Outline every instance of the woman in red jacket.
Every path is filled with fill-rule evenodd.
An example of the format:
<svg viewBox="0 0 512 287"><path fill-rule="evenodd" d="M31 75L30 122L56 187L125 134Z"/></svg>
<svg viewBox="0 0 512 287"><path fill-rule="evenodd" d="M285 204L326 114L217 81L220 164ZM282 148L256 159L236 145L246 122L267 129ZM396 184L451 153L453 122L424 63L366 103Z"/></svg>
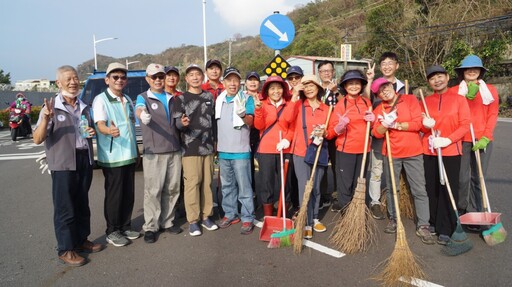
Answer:
<svg viewBox="0 0 512 287"><path fill-rule="evenodd" d="M330 207L332 211L339 212L349 204L352 199L362 164L363 153L370 150L364 151L364 141L370 135L366 133L367 122L373 122L375 118L374 114L370 110L372 105L369 99L361 95L367 83L366 79L362 72L358 70L349 70L342 76L340 85L342 92L345 96L336 104L329 124L328 137L336 137L336 169L338 201Z"/></svg>
<svg viewBox="0 0 512 287"><path fill-rule="evenodd" d="M277 76L271 76L266 81L262 90L262 100L255 100L255 108L254 127L260 131L260 140L257 152L258 163L260 167L258 174L259 180L261 184L261 188L257 194L263 206L264 216L272 216L273 212L273 203L279 198L280 183L280 159L279 152L283 151L285 158L290 158L290 144L293 138L294 126L294 121L287 120L282 114L284 110L289 108L292 104L284 100L288 97L288 87L281 77ZM286 197L285 201L289 204L290 200L289 185L286 185L285 191ZM279 132L283 136L280 141ZM287 182L289 182L288 178L287 174Z"/></svg>
<svg viewBox="0 0 512 287"><path fill-rule="evenodd" d="M479 183L475 156L472 150L479 150L484 176L486 173L493 148L493 134L498 120L499 104L498 92L495 87L489 84L485 83L482 79L486 71L480 58L475 55L468 55L462 61L460 66L455 69L457 73L460 84L450 88L450 91L465 97L469 107L471 116L471 121L477 142L473 148L473 146L470 132L465 134L462 141L462 152L460 178L459 181L459 198L457 206L460 214L464 214L468 210L482 212L482 195Z"/></svg>
<svg viewBox="0 0 512 287"><path fill-rule="evenodd" d="M432 66L427 69L426 75L428 82L434 93L425 99L426 104L430 117L423 120L422 132L424 132L423 143L424 165L426 185L430 208L430 225L435 227L435 230L431 230L439 235L437 243L444 245L448 243L456 225L456 218L451 206L449 196L440 183L437 149L441 149L443 164L456 202L458 198L459 182L459 176L461 164L462 144L462 138L469 132L470 112L466 99L448 89L449 76L447 72L442 66ZM432 127L437 133L434 137L431 132Z"/></svg>

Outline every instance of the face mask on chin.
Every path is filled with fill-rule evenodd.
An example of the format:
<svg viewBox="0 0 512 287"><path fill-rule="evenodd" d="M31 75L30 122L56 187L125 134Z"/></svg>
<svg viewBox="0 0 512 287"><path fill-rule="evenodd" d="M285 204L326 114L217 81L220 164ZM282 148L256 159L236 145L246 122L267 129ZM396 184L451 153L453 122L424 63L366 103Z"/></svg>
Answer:
<svg viewBox="0 0 512 287"><path fill-rule="evenodd" d="M76 94L72 94L66 91L62 90L61 89L61 94L66 97L69 98L73 99L77 97L79 95L80 91L76 91L78 92Z"/></svg>

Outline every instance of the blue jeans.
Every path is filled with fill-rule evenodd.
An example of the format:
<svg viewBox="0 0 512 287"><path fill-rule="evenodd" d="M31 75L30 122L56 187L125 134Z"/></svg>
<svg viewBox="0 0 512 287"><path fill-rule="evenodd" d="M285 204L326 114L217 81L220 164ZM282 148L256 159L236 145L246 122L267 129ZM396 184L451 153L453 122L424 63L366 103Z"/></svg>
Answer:
<svg viewBox="0 0 512 287"><path fill-rule="evenodd" d="M314 177L313 189L312 189L307 209L307 219L306 226L313 226L314 219L318 219L319 207L321 194L320 189L321 180L327 168L317 165ZM301 207L304 196L305 191L305 187L311 176L312 166L304 162L304 157L296 155L293 155L294 165L298 183L299 195L299 202Z"/></svg>
<svg viewBox="0 0 512 287"><path fill-rule="evenodd" d="M238 200L241 204L241 218L242 222L253 222L254 218L254 209L253 196L250 159L239 159L233 160L223 159L219 159L222 193L223 198L222 203L222 207L225 213L225 217L232 219L240 216L238 212Z"/></svg>

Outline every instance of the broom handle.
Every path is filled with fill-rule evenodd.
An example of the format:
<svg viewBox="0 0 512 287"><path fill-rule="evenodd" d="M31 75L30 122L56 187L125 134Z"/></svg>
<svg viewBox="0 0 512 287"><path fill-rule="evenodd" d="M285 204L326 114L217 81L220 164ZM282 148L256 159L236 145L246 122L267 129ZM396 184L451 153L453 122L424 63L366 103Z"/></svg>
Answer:
<svg viewBox="0 0 512 287"><path fill-rule="evenodd" d="M442 163L442 157L441 148L437 148L437 153L439 169L439 176L441 185L445 185L445 179L443 170L444 166ZM419 90L420 94L421 100L423 104L425 111L426 115L430 118L430 117L426 103L424 97L422 90L421 89ZM438 136L434 129L432 127L431 132L431 134L436 137Z"/></svg>
<svg viewBox="0 0 512 287"><path fill-rule="evenodd" d="M312 182L314 178L315 173L319 157L323 142L319 146L316 153L314 163L309 181L310 182ZM325 124L325 128L327 131L327 126L329 122L330 117L333 109L333 105L329 105L329 108L327 118Z"/></svg>
<svg viewBox="0 0 512 287"><path fill-rule="evenodd" d="M407 79L405 81L405 94L409 94L409 83Z"/></svg>
<svg viewBox="0 0 512 287"><path fill-rule="evenodd" d="M284 215L282 218L283 224L283 230L287 229L286 228L286 213L285 209L284 190L284 161L283 150L281 147L280 154L280 161L281 181L281 189L280 198L281 204L280 208L282 208ZM281 143L282 137L282 132L280 129L279 134L279 140Z"/></svg>
<svg viewBox="0 0 512 287"><path fill-rule="evenodd" d="M366 129L364 147L363 156L360 174L359 178L363 178L364 174L364 169L367 157L367 151L369 143L370 133L370 122L367 122L366 125ZM372 112L372 108L370 105L369 111Z"/></svg>
<svg viewBox="0 0 512 287"><path fill-rule="evenodd" d="M398 225L402 225L401 220L399 209L399 204L397 194L396 185L396 181L394 175L394 170L392 157L390 143L389 135L389 131L386 130L385 136L386 140L386 145L387 153L389 164L391 181L392 185L393 197L393 201L395 206L396 220Z"/></svg>
<svg viewBox="0 0 512 287"><path fill-rule="evenodd" d="M279 201L277 215L278 218L281 218L283 214L283 210L284 210L281 205L282 205L282 201L286 199L283 198L284 195L285 194L280 192ZM287 172L288 171L289 159L285 159L284 162L284 170L285 178L286 179ZM285 181L284 184L284 189L286 186L286 180ZM285 216L283 217L286 217L286 213L285 211Z"/></svg>
<svg viewBox="0 0 512 287"><path fill-rule="evenodd" d="M446 184L446 186L449 196L452 207L456 215L457 219L458 222L459 220L459 216L457 208L455 202L452 192L449 182L447 174L443 163L441 162L440 170L441 168L442 170L445 178Z"/></svg>
<svg viewBox="0 0 512 287"><path fill-rule="evenodd" d="M479 175L480 184L482 195L482 200L483 204L484 212L491 212L491 208L489 202L487 191L483 174L483 170L482 168L480 154L479 150L474 151L477 164ZM470 123L470 130L473 146L476 142L474 130L472 123Z"/></svg>

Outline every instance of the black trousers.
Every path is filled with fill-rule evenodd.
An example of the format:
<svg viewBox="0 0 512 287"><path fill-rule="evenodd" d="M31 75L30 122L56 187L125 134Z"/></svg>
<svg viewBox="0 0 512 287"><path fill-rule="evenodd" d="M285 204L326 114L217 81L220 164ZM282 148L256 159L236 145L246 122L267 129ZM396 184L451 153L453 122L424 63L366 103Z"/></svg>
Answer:
<svg viewBox="0 0 512 287"><path fill-rule="evenodd" d="M446 186L440 185L439 168L437 156L432 156L424 155L424 168L425 172L426 188L429 199L430 218L429 223L434 226L437 234L451 236L455 229L456 225L456 219L454 211L452 207ZM459 179L461 156L443 156L443 162L448 178L455 202L458 202Z"/></svg>
<svg viewBox="0 0 512 287"><path fill-rule="evenodd" d="M333 175L333 186L334 190L337 190L337 186L336 165L336 139L333 139L328 141L328 150L329 160L331 164L331 168ZM328 185L328 170L326 169L321 181L320 189L321 193L321 198L324 200L330 200L332 197L332 190L329 190Z"/></svg>
<svg viewBox="0 0 512 287"><path fill-rule="evenodd" d="M92 167L90 164L87 151L77 151L76 156L76 161L77 171L52 171L51 175L52 179L52 193L54 209L54 226L57 242L57 247L59 255L67 251L72 250L83 243L90 233L90 213L88 195L89 190L92 180Z"/></svg>
<svg viewBox="0 0 512 287"><path fill-rule="evenodd" d="M260 188L257 193L260 204L270 204L278 201L281 184L280 158L279 154L266 154L258 153L257 156L259 164L258 180L260 181ZM290 202L291 178L291 173L289 170L285 176L285 202ZM291 163L290 154L285 154L283 159L289 159Z"/></svg>
<svg viewBox="0 0 512 287"><path fill-rule="evenodd" d="M338 197L338 201L341 207L344 207L349 204L353 197L354 193L357 183L357 179L360 174L363 156L363 154L352 154L336 151L336 177L338 177L338 183L337 187ZM366 161L364 168L365 172L368 166L368 161ZM366 173L364 175L366 179Z"/></svg>
<svg viewBox="0 0 512 287"><path fill-rule="evenodd" d="M135 163L120 167L108 168L104 167L102 168L105 179L104 188L105 188L104 211L107 226L106 233L107 235L115 231L120 231L122 232L131 229L131 220L134 203L134 181Z"/></svg>

